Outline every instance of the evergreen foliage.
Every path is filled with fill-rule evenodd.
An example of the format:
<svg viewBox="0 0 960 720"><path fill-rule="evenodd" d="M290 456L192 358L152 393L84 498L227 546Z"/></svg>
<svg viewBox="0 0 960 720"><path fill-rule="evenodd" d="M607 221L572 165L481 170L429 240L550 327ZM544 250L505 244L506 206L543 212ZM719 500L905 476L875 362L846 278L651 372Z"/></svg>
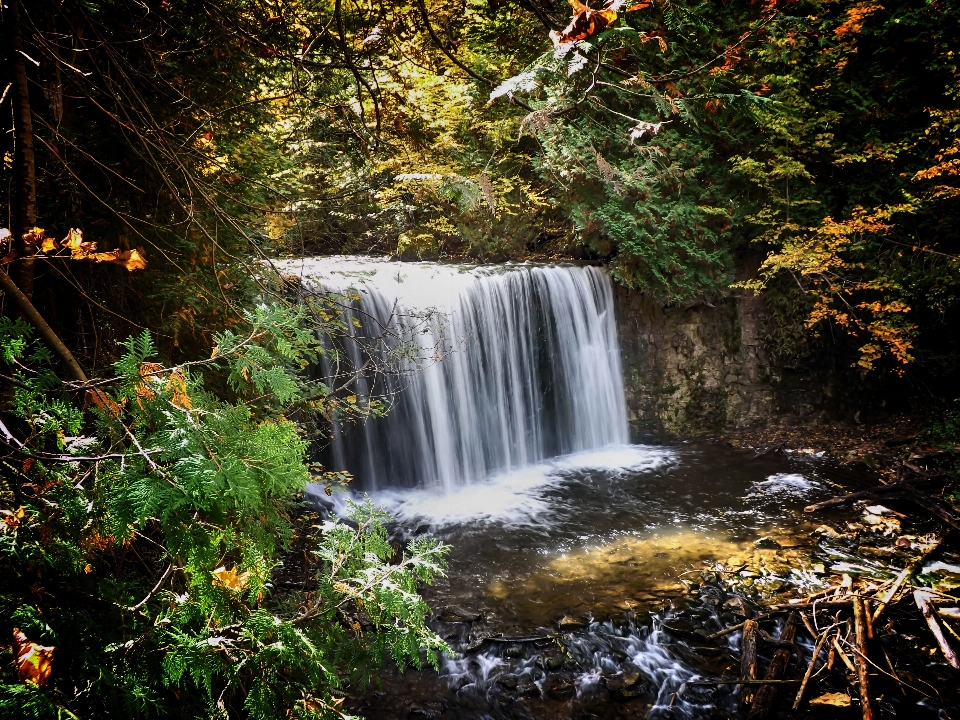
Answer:
<svg viewBox="0 0 960 720"><path fill-rule="evenodd" d="M298 498L309 481L306 441L286 415L297 403L304 409L318 390L300 377L301 368L322 350L305 322L305 311L262 305L246 314L242 335L230 330L216 334L213 356L173 366L159 364L149 331L128 340L109 380L91 383L85 394L91 407L85 415L71 398L78 392L55 379L47 355L22 322L5 319L1 327L4 368L15 384L7 412L20 423L24 443L5 462L4 524L0 525L0 631L8 638L16 626L33 642L55 647L50 684L42 688L22 680L7 654L0 665L0 717L225 717L238 713L250 718L339 717L345 682L362 688L387 657L400 664L435 664L445 645L424 623L429 610L416 590L442 572L445 547L428 538L417 539L400 554L386 541L386 516L368 502L349 507L348 521L296 522L315 516ZM273 580L295 531L309 536L311 561L300 572L307 582L295 592L277 588ZM230 393L215 390L225 379Z"/></svg>

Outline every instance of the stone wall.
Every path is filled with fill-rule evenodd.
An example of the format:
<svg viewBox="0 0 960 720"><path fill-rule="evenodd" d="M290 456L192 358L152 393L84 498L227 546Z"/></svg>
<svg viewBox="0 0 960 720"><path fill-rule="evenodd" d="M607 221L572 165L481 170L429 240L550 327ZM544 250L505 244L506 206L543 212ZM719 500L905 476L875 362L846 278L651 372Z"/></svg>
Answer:
<svg viewBox="0 0 960 720"><path fill-rule="evenodd" d="M727 429L757 426L769 422L778 415L777 380L764 351L760 335L764 312L762 299L749 294L728 298L715 304L703 303L664 307L638 292L620 287L616 289L618 320L631 431L635 438L647 436L689 436L715 434Z"/></svg>

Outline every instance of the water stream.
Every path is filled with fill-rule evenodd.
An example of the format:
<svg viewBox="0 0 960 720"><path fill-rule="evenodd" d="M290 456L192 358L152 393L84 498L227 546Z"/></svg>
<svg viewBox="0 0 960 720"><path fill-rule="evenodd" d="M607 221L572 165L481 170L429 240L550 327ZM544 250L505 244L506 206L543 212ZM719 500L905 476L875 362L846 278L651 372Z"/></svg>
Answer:
<svg viewBox="0 0 960 720"><path fill-rule="evenodd" d="M366 491L397 518L397 541L428 532L452 546L449 575L424 592L437 614L432 624L456 652L442 664L441 673L385 670L382 690L351 699L351 709L375 718L727 717L734 706L731 688L680 687L697 677L717 676L738 664L735 655L722 649L701 647L694 629L675 620L681 612L708 633L734 621L705 580L714 571L761 565L765 570L746 581L771 590L791 580L797 555L809 547L809 527L799 508L831 490L810 459L789 460L777 455L749 457L712 444L630 445L610 279L595 267L521 265L492 268L337 258L290 262L307 288L334 289L348 295L342 314L350 335L332 350L322 370L331 379L361 369L349 386L360 404L372 396L386 397L393 408L385 420L338 424L324 458L329 467L348 469L358 479L353 491L334 495L332 510Z"/></svg>

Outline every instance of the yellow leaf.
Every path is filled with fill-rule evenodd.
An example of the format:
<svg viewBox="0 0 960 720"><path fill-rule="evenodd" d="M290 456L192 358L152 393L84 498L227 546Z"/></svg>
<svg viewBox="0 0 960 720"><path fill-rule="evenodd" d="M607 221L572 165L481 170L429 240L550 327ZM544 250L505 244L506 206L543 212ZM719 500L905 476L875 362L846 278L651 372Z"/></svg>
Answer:
<svg viewBox="0 0 960 720"><path fill-rule="evenodd" d="M45 237L43 240L41 247L41 250L46 253L53 251L57 248L57 244L55 238Z"/></svg>
<svg viewBox="0 0 960 720"><path fill-rule="evenodd" d="M73 228L71 228L62 242L63 247L72 250L80 249L83 244L83 234L81 230Z"/></svg>
<svg viewBox="0 0 960 720"><path fill-rule="evenodd" d="M828 693L810 700L810 706L848 707L852 704L850 697L844 693Z"/></svg>
<svg viewBox="0 0 960 720"><path fill-rule="evenodd" d="M350 395L345 398L348 403L351 404L356 404L357 402L357 396L355 395Z"/></svg>
<svg viewBox="0 0 960 720"><path fill-rule="evenodd" d="M250 575L249 570L238 574L235 568L228 570L223 565L212 572L214 584L236 592L242 591L247 586Z"/></svg>

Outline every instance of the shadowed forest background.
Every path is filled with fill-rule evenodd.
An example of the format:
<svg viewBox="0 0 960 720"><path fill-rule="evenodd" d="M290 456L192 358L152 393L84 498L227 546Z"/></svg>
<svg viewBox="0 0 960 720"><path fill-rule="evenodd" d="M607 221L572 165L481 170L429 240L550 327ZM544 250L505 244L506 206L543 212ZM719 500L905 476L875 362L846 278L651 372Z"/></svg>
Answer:
<svg viewBox="0 0 960 720"><path fill-rule="evenodd" d="M363 687L385 660L434 664L445 643L424 623L429 609L416 591L442 571L446 547L424 537L399 550L387 541L386 516L359 505L350 524L323 522L301 496L309 480L329 487L350 481L342 469L313 462L331 420L375 418L387 409L305 372L347 329L338 309L351 298L333 293L299 302L298 285L271 262L282 257L329 254L388 254L403 260L562 261L605 265L618 284L664 307L692 307L758 293L764 304L763 344L773 362L845 388L842 400L822 410L835 421L882 420L895 412L913 415L954 481L960 436L960 8L954 0L590 3L555 0L341 0L88 2L83 0L11 0L2 8L4 61L2 96L0 391L0 643L15 642L0 657L0 715L7 717L339 717L344 687ZM311 582L278 574L280 559L298 557Z"/></svg>

